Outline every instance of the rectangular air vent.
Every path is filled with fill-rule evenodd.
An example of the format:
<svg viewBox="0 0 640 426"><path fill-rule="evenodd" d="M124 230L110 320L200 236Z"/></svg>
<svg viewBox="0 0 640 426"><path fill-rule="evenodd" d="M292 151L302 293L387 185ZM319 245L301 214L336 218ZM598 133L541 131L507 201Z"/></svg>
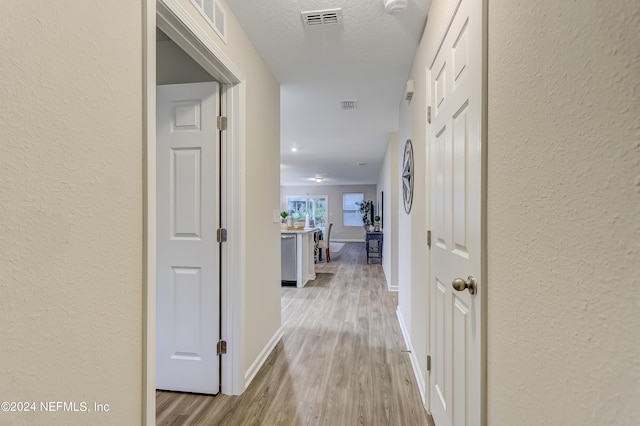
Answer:
<svg viewBox="0 0 640 426"><path fill-rule="evenodd" d="M405 96L405 100L409 101L411 100L414 93L414 81L412 80L408 80L406 86Z"/></svg>
<svg viewBox="0 0 640 426"><path fill-rule="evenodd" d="M357 100L343 100L339 103L341 103L341 109L344 110L355 110L357 106Z"/></svg>
<svg viewBox="0 0 640 426"><path fill-rule="evenodd" d="M191 0L192 3L214 30L221 38L227 44L226 31L226 13L219 1L215 0Z"/></svg>
<svg viewBox="0 0 640 426"><path fill-rule="evenodd" d="M342 8L335 8L337 9L332 9L313 11L301 12L301 16L305 27L310 27L327 25L340 23L342 20Z"/></svg>
<svg viewBox="0 0 640 426"><path fill-rule="evenodd" d="M214 17L215 15L214 26L215 30L226 40L226 15L219 2L215 2L215 12Z"/></svg>

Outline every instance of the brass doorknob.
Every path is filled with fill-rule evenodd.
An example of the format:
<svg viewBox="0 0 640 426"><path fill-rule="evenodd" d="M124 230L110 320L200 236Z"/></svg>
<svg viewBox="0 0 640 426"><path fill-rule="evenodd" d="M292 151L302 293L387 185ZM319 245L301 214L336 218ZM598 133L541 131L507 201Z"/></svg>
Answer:
<svg viewBox="0 0 640 426"><path fill-rule="evenodd" d="M461 278L457 278L453 280L452 284L453 288L457 291L463 291L468 288L470 294L475 294L476 290L476 282L474 276L469 276L466 281Z"/></svg>

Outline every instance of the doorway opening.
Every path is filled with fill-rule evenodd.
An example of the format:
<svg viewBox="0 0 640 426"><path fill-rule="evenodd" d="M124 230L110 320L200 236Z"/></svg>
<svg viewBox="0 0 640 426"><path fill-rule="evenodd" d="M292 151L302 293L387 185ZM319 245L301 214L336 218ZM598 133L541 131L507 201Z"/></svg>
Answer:
<svg viewBox="0 0 640 426"><path fill-rule="evenodd" d="M240 154L244 141L240 124L245 120L245 78L203 31L194 24L189 12L176 2L164 0L145 2L145 33L143 53L144 65L144 102L146 119L145 136L146 143L145 150L146 171L144 184L145 192L145 252L144 323L143 344L144 348L143 381L144 397L143 424L155 425L156 360L157 294L157 271L158 260L156 230L158 221L156 209L158 184L156 173L157 148L156 143L156 48L157 28L207 73L209 79L220 83L220 113L227 117L229 125L220 137L221 155L220 180L223 184L219 205L219 226L228 230L228 239L220 248L220 338L227 342L227 353L221 359L221 392L227 394L239 394L243 391L241 329L241 296L243 292L243 283L241 279L240 247L242 228L240 220Z"/></svg>

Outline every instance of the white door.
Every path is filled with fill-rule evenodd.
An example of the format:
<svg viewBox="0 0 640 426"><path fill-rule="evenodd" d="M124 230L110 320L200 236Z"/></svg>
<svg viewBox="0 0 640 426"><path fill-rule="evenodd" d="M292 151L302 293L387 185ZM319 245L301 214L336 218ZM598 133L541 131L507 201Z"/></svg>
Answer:
<svg viewBox="0 0 640 426"><path fill-rule="evenodd" d="M483 284L481 280L482 110L482 0L459 0L450 25L428 74L429 96L428 104L432 109L432 122L428 130L430 134L431 205L432 235L430 288L430 342L431 368L429 378L430 409L436 424L442 426L482 425L483 411L481 407L482 387L482 312ZM469 275L475 278L475 293L463 286ZM455 278L462 278L457 283L463 287L458 290L454 289Z"/></svg>
<svg viewBox="0 0 640 426"><path fill-rule="evenodd" d="M219 91L217 82L157 86L157 356L156 377L158 389L214 394L219 390L219 357L216 353L220 318L219 245L215 237L219 222L219 133L216 126L216 118L219 114Z"/></svg>

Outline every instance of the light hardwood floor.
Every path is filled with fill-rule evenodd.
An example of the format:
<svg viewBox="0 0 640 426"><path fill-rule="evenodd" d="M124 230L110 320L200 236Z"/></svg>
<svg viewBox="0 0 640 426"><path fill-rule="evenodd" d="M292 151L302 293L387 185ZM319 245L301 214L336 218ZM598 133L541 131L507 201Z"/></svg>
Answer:
<svg viewBox="0 0 640 426"><path fill-rule="evenodd" d="M282 316L284 335L244 394L240 396L210 396L157 391L157 425L265 425L319 425L334 426L371 425L416 426L429 424L420 397L396 315L397 293L387 291L382 269L378 264L366 265L364 243L347 243L339 252L331 255L332 262L316 264L317 278L304 288L282 287Z"/></svg>

